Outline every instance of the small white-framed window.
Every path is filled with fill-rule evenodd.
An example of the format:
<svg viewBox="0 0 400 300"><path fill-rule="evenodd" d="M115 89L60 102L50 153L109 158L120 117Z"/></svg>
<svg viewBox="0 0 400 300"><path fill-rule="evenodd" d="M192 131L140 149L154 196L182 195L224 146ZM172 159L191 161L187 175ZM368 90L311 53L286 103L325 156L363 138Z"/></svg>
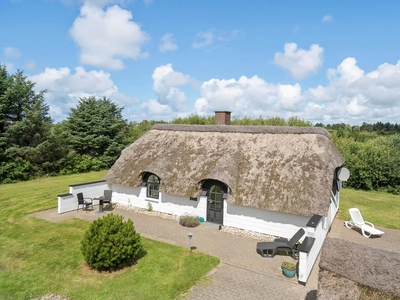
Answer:
<svg viewBox="0 0 400 300"><path fill-rule="evenodd" d="M159 199L159 189L160 181L159 177L154 174L149 173L146 177L147 194L145 195L150 198Z"/></svg>

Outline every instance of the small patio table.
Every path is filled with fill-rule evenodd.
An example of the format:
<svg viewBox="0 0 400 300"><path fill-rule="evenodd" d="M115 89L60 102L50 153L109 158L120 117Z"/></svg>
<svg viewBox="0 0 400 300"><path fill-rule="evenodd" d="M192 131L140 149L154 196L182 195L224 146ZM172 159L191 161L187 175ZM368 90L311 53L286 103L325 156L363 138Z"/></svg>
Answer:
<svg viewBox="0 0 400 300"><path fill-rule="evenodd" d="M93 200L98 200L99 202L99 208L97 212L95 213L103 213L103 204L104 196L101 196L93 198Z"/></svg>

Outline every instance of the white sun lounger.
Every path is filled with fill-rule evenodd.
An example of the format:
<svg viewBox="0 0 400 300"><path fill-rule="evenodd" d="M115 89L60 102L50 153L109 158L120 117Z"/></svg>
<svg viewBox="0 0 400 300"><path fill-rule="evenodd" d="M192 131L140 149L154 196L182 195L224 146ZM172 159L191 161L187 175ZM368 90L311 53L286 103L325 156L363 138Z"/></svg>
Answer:
<svg viewBox="0 0 400 300"><path fill-rule="evenodd" d="M347 228L351 228L356 227L360 229L363 235L363 236L368 238L372 235L376 235L380 236L384 234L384 232L378 229L371 223L367 221L364 221L362 216L358 208L350 208L349 211L351 217L351 221L345 221L345 225Z"/></svg>

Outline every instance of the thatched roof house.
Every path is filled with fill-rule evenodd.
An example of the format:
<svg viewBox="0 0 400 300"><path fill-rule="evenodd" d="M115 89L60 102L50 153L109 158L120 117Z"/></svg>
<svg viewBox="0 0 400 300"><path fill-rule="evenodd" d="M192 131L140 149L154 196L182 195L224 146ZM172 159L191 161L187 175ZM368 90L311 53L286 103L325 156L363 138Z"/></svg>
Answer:
<svg viewBox="0 0 400 300"><path fill-rule="evenodd" d="M223 125L159 125L154 126L151 130L124 150L119 158L105 177L106 183L132 187L141 186L144 174L148 172L155 174L161 179L160 192L168 194L189 197L198 197L204 181L210 179L217 180L226 184L228 188L227 203L306 216L317 214L326 216L330 202L330 195L335 178L335 170L343 165L344 158L330 139L329 133L325 129L314 127L231 126Z"/></svg>

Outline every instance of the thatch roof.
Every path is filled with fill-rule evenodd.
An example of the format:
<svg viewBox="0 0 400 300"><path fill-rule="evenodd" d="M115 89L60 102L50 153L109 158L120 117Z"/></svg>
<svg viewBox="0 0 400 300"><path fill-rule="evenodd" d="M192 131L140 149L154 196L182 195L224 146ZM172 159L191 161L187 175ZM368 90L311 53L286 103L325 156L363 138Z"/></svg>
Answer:
<svg viewBox="0 0 400 300"><path fill-rule="evenodd" d="M340 239L329 238L325 240L322 250L319 266L322 270L328 271L334 273L337 281L338 275L365 286L400 297L400 274L399 270L400 264L400 253L388 251L350 242ZM337 282L330 282L329 286L335 286ZM330 289L330 296L336 299L332 293Z"/></svg>
<svg viewBox="0 0 400 300"><path fill-rule="evenodd" d="M203 125L154 125L151 130L124 150L105 178L108 183L136 187L140 185L144 172L154 173L161 179L160 192L189 197L197 196L202 182L207 179L219 180L229 187L227 201L232 204L240 205L307 216L318 214L326 215L330 201L330 193L336 167L341 167L345 160L330 139L326 129L310 127L295 127Z"/></svg>

